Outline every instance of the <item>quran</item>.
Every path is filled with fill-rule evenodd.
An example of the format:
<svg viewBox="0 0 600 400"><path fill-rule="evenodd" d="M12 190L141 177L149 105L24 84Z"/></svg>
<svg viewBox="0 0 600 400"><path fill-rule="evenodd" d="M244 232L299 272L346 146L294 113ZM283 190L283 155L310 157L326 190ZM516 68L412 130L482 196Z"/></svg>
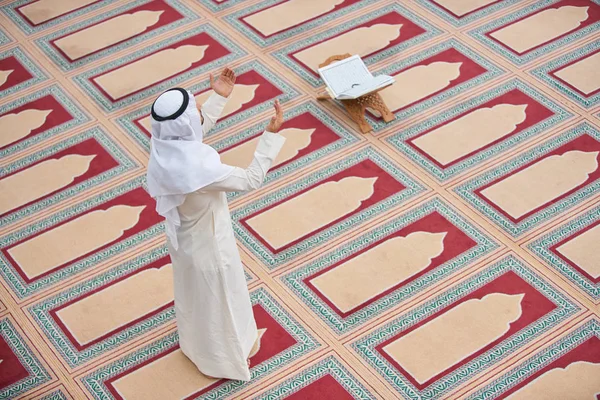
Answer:
<svg viewBox="0 0 600 400"><path fill-rule="evenodd" d="M327 86L327 90L332 98L343 100L347 100L356 99L367 94L369 94L391 85L394 83L394 78L387 75L383 75L373 76L359 56L355 55L333 63L318 70L320 75Z"/></svg>

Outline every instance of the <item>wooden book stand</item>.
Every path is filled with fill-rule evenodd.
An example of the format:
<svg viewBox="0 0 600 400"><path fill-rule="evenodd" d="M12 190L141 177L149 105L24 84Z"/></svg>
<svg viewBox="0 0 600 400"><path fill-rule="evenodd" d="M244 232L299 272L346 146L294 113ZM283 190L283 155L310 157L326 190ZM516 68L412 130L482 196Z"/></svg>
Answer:
<svg viewBox="0 0 600 400"><path fill-rule="evenodd" d="M357 123L361 132L364 134L371 132L373 129L367 121L365 117L365 112L368 107L379 112L385 122L390 122L395 119L395 115L389 110L380 94L376 91L362 96L356 99L346 100L340 100L346 109L352 120ZM325 62L319 65L320 68L327 66L334 62L342 60L352 56L349 54L330 56ZM319 101L332 99L328 92L318 96L317 98Z"/></svg>

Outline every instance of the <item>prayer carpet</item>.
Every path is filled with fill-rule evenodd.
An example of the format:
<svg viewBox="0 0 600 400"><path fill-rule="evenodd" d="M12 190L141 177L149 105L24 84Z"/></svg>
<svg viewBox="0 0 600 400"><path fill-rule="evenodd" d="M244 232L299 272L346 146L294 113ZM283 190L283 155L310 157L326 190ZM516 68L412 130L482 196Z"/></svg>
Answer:
<svg viewBox="0 0 600 400"><path fill-rule="evenodd" d="M460 399L596 399L600 392L600 0L0 0L0 399ZM237 84L218 124L205 138L227 163L244 166L250 162L257 139L271 117L273 99L280 99L287 119L281 133L288 139L261 189L254 192L229 194L232 217L263 345L251 360L251 382L215 380L201 375L179 349L173 306L172 266L165 246L164 227L144 186L150 134L149 107L159 93L173 86L187 87L201 102L210 95L209 75L228 65L238 73ZM375 131L361 135L338 103L315 100L322 89L317 66L332 54L359 54L374 73L394 75L396 83L381 93L396 119L388 125L373 111L367 116Z"/></svg>

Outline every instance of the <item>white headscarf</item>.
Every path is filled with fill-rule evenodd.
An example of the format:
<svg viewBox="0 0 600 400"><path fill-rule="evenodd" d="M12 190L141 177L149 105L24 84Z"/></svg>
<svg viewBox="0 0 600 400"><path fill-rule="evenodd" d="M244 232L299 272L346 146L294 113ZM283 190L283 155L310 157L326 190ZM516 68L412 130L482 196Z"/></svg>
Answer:
<svg viewBox="0 0 600 400"><path fill-rule="evenodd" d="M186 195L223 179L231 173L233 167L222 164L218 152L202 142L203 136L201 119L193 94L180 88L174 88L160 95L152 107L151 135L151 147L147 173L147 181L149 193L157 202L156 211L166 219L166 234L175 250L178 246L176 230L181 224L177 207L184 203Z"/></svg>

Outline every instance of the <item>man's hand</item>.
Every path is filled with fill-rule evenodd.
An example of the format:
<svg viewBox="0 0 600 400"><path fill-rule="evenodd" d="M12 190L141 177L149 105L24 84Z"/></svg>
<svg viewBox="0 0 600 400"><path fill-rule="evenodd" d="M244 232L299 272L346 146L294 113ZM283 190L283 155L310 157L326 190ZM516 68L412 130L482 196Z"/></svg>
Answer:
<svg viewBox="0 0 600 400"><path fill-rule="evenodd" d="M233 90L236 79L236 74L230 69L227 66L222 72L219 78L215 80L211 72L210 77L210 85L212 90L219 95L223 97L229 97Z"/></svg>
<svg viewBox="0 0 600 400"><path fill-rule="evenodd" d="M268 126L267 125L266 131L273 133L278 133L284 121L283 116L283 112L282 112L280 104L278 100L275 100L274 106L275 110L275 116L271 118L271 119Z"/></svg>

